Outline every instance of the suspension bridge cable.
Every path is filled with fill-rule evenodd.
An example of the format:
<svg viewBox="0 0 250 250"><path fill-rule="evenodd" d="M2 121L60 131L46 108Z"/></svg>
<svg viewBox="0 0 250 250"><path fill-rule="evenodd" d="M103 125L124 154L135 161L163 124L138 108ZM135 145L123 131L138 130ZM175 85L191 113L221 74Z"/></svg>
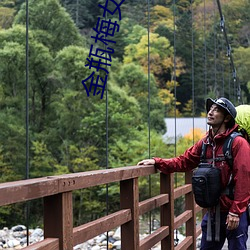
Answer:
<svg viewBox="0 0 250 250"><path fill-rule="evenodd" d="M218 92L217 89L217 63L216 59L217 61L217 38L216 25L214 24L214 32L213 30L214 34L214 87L215 93ZM213 1L214 13L214 22L215 24L216 22L215 7L216 3L215 5L215 0Z"/></svg>
<svg viewBox="0 0 250 250"><path fill-rule="evenodd" d="M148 158L152 157L151 156L151 135L150 131L151 127L150 106L150 99L151 95L150 86L150 0L147 1L148 15L147 22L148 40ZM151 175L148 176L149 186L149 197L151 197ZM151 233L152 222L151 221L151 210L149 213L149 232Z"/></svg>
<svg viewBox="0 0 250 250"><path fill-rule="evenodd" d="M177 147L176 149L177 140L176 142L177 132L176 120L177 112L177 104L176 100L177 96L176 76L176 2L177 1L173 0L173 13L174 11L173 18L174 27L173 38L174 50L173 61L174 67L173 72L174 90L175 101L174 101L175 125L175 157L177 153Z"/></svg>
<svg viewBox="0 0 250 250"><path fill-rule="evenodd" d="M174 67L173 72L174 90L174 95L175 99L174 104L174 109L175 117L174 121L175 127L175 157L177 154L177 118L177 100L176 102L177 96L177 92L176 75L176 2L177 1L173 0L173 23L174 27L173 38L173 44L174 50L173 61ZM178 237L177 228L176 230L176 236L175 241L177 246L179 241ZM175 173L175 187L177 187L177 173Z"/></svg>
<svg viewBox="0 0 250 250"><path fill-rule="evenodd" d="M26 0L26 45L25 49L26 59L26 103L26 122L25 120L26 126L26 174L25 178L28 179L29 179L29 0ZM25 211L26 209L26 226L27 234L26 232L27 241L27 245L29 245L29 213L30 207L29 202L26 202Z"/></svg>
<svg viewBox="0 0 250 250"><path fill-rule="evenodd" d="M106 103L105 114L106 132L106 169L108 169L109 165L108 159L109 153L108 149L109 145L109 135L108 131L109 127L109 123L108 114L109 116L108 107L108 82L107 80L106 87ZM106 187L106 198L105 196L106 202L106 215L108 215L109 211L109 185L107 182ZM109 248L109 243L108 236L109 232L108 231L106 232L107 236L107 241L106 246L108 250ZM105 21L107 21L107 11L105 14ZM107 45L105 45L105 49L107 52ZM106 69L107 67L107 58L106 60Z"/></svg>
<svg viewBox="0 0 250 250"><path fill-rule="evenodd" d="M204 93L206 98L207 96L207 52L206 35L206 0L204 0L204 7L203 5L204 13L204 88L205 92Z"/></svg>
<svg viewBox="0 0 250 250"><path fill-rule="evenodd" d="M195 110L194 102L195 104L195 97L194 80L194 31L193 22L194 18L193 9L193 0L191 0L191 33L192 47L191 51L192 55L192 60L191 64L192 64L191 78L192 82L192 107L193 125L193 145L195 140L194 127Z"/></svg>
<svg viewBox="0 0 250 250"><path fill-rule="evenodd" d="M222 86L222 96L225 96L225 79L224 72L225 68L224 65L224 61L222 57L221 56L221 52L222 52L224 48L224 44L222 40L221 42L221 39L218 39L218 46L219 52L218 54L220 58L219 57L219 61L221 61L220 66L220 71Z"/></svg>
<svg viewBox="0 0 250 250"><path fill-rule="evenodd" d="M232 74L234 83L234 88L236 91L237 98L239 103L243 102L242 101L241 94L241 87L239 81L238 81L237 81L237 75L236 69L234 63L232 53L231 46L228 39L226 27L225 23L225 19L223 15L221 6L220 1L221 0L216 0L219 12L220 18L220 27L222 32L223 32L227 47L227 55L230 61L230 65L232 70ZM238 82L238 84L236 89L236 85L237 83Z"/></svg>

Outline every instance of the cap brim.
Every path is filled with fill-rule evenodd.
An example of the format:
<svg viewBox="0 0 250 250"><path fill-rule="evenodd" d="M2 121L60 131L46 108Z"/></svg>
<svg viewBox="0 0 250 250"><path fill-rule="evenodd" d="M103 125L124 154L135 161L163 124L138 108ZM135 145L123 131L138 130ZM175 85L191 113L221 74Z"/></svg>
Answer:
<svg viewBox="0 0 250 250"><path fill-rule="evenodd" d="M214 100L210 98L208 98L206 102L206 107L207 113L208 113L212 105L215 104Z"/></svg>

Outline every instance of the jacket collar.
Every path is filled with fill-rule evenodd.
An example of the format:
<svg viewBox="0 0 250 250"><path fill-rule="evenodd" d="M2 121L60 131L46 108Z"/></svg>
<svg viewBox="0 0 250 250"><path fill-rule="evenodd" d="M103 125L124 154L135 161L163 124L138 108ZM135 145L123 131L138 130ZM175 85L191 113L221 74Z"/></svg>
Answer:
<svg viewBox="0 0 250 250"><path fill-rule="evenodd" d="M212 136L212 131L211 127L207 133L207 142L211 143L211 142L215 141L219 141L223 140L229 135L233 132L236 131L238 131L238 124L236 124L231 128L227 129L224 133L222 133L215 135L214 139Z"/></svg>

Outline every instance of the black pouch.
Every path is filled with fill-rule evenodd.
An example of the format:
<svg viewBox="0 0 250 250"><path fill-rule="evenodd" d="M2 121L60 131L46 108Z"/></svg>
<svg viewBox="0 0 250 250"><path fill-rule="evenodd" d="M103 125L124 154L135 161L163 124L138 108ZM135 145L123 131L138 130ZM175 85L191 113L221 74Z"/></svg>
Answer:
<svg viewBox="0 0 250 250"><path fill-rule="evenodd" d="M200 163L198 167L194 172L192 178L192 183L193 191L196 203L200 206L205 208L212 207L216 206L219 202L219 200L221 193L221 170L217 168L212 166L212 164L208 163Z"/></svg>

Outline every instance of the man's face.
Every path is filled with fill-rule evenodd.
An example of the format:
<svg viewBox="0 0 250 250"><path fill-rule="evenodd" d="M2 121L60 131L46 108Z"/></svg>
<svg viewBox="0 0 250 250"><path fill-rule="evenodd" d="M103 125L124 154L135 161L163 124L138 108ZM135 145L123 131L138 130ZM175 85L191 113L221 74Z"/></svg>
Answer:
<svg viewBox="0 0 250 250"><path fill-rule="evenodd" d="M213 104L210 109L208 113L207 114L207 124L215 128L218 127L222 126L221 125L224 121L225 117L224 110L222 108L215 104Z"/></svg>

